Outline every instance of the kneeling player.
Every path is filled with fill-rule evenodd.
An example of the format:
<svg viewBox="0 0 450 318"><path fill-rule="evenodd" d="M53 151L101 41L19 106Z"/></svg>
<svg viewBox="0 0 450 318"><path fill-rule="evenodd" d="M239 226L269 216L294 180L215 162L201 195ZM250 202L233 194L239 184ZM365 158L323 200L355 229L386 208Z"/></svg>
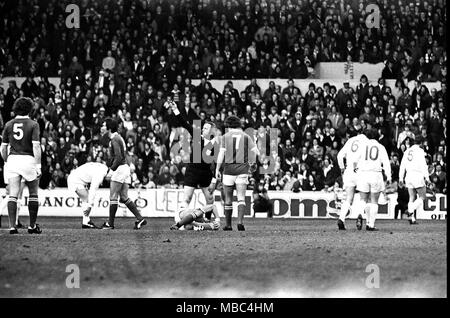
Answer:
<svg viewBox="0 0 450 318"><path fill-rule="evenodd" d="M82 202L83 217L82 226L83 229L94 229L98 228L90 219L90 213L94 203L96 192L109 172L109 168L104 164L96 162L89 162L82 165L71 172L67 180L69 190L74 192L81 198Z"/></svg>
<svg viewBox="0 0 450 318"><path fill-rule="evenodd" d="M185 230L195 230L199 231L208 230L218 230L220 227L220 218L218 213L217 208L214 204L210 204L199 208L193 209L182 209L179 213L180 221L170 227L171 230L179 230L183 228L183 226ZM204 216L208 214L212 215L210 220Z"/></svg>
<svg viewBox="0 0 450 318"><path fill-rule="evenodd" d="M419 207L423 207L424 202L426 198L426 183L430 182L429 178L428 167L426 162L424 150L419 146L422 142L421 138L415 138L415 145L411 146L405 153L400 164L399 175L399 181L401 185L405 184L408 190L409 197L408 208L408 214L410 217L409 224L417 224L415 214Z"/></svg>

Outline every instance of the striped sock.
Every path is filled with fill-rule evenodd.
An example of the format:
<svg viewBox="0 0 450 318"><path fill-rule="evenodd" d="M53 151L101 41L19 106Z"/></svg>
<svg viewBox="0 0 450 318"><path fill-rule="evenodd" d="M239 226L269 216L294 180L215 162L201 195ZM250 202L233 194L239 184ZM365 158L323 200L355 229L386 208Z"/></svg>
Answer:
<svg viewBox="0 0 450 318"><path fill-rule="evenodd" d="M110 226L114 226L114 223L116 212L118 208L118 201L116 200L110 200L109 215L109 222L108 222Z"/></svg>
<svg viewBox="0 0 450 318"><path fill-rule="evenodd" d="M28 207L30 218L30 223L29 225L33 228L36 222L38 213L39 205L38 196L36 195L30 195L28 202Z"/></svg>

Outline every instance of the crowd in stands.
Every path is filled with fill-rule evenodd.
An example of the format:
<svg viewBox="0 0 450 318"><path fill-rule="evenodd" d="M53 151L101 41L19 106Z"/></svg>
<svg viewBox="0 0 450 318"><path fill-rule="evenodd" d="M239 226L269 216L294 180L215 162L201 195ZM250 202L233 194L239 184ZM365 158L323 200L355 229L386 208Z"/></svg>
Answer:
<svg viewBox="0 0 450 318"><path fill-rule="evenodd" d="M169 97L176 102L183 115L191 121L197 118L213 121L221 131L226 115L237 114L246 128L254 127L256 141L275 127L279 130L278 149L261 157L261 167L273 167L271 173L256 172L252 179L252 186L262 183L267 190L308 191L332 190L341 179L335 156L347 139L359 129L376 128L390 156L395 178L402 155L416 137L421 136L427 153L433 191L446 193L446 53L445 46L446 3L442 0L417 3L413 1L384 1L379 3L381 17L380 28L366 28L364 11L368 2L344 0L326 1L229 1L179 1L176 6L172 1L80 1L80 29L67 29L65 7L74 1L35 1L0 2L0 77L27 77L21 86L11 80L6 87L0 87L0 129L12 117L11 108L19 96L31 97L36 103L32 116L40 123L43 154L42 188L64 187L70 170L88 161L106 161L108 142L100 128L105 117L112 116L120 119L120 132L126 141L127 151L133 170L132 186L144 188L165 187L182 187L184 169L183 156L174 156L171 149L184 138L173 125L171 109L164 106ZM317 63L326 61L386 63L380 79L361 77L361 83L355 87L345 83L338 87L329 84L315 85L312 79L308 91L301 91L292 79L283 87L270 83L269 87L259 87L257 78L306 78ZM243 91L237 91L232 84L235 79L247 79L249 84ZM211 86L210 79L228 79L224 88ZM440 89L429 89L422 82L441 81ZM59 87L50 84L48 77L61 78ZM397 79L394 88L385 85L385 79ZM416 86L410 91L405 84L413 80ZM200 79L200 85L192 85L192 79Z"/></svg>

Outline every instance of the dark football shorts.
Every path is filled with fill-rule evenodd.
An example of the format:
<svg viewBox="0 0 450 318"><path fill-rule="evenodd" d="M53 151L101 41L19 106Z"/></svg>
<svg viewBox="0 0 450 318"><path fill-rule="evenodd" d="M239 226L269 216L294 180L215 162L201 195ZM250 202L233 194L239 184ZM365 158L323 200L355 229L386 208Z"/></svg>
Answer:
<svg viewBox="0 0 450 318"><path fill-rule="evenodd" d="M185 175L184 184L186 186L197 188L197 187L204 188L209 186L213 177L212 171L208 170L203 170L194 168L187 166Z"/></svg>

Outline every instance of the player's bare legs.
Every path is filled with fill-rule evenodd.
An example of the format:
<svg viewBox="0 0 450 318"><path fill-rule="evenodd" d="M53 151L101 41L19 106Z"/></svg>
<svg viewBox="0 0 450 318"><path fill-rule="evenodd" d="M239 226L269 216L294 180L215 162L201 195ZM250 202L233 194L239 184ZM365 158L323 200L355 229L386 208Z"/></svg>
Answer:
<svg viewBox="0 0 450 318"><path fill-rule="evenodd" d="M353 202L355 190L356 187L346 187L345 190L346 195L346 199L342 204L340 211L338 222L337 222L339 230L345 230L345 220L348 212Z"/></svg>
<svg viewBox="0 0 450 318"><path fill-rule="evenodd" d="M417 210L421 207L423 208L423 205L426 198L426 187L421 187L416 189L412 188L408 188L409 200L408 207L408 211L410 218L410 223L413 224L417 224L415 214ZM417 194L417 198L416 200L416 196Z"/></svg>
<svg viewBox="0 0 450 318"><path fill-rule="evenodd" d="M370 202L368 205L368 211L370 211L367 216L366 226L366 230L372 231L376 231L375 224L376 218L378 211L378 202L380 194L380 192L371 192L370 195Z"/></svg>
<svg viewBox="0 0 450 318"><path fill-rule="evenodd" d="M89 191L86 189L82 189L80 188L75 191L76 193L82 201L82 205L83 217L82 226L83 230L85 228L94 229L98 228L90 219L90 213L92 209L92 205L90 204L89 203Z"/></svg>
<svg viewBox="0 0 450 318"><path fill-rule="evenodd" d="M226 226L222 229L227 230L232 230L232 220L233 204L232 206L233 200L233 194L234 186L231 186L223 185L224 193L224 210L225 220Z"/></svg>
<svg viewBox="0 0 450 318"><path fill-rule="evenodd" d="M210 191L212 190L208 187L207 188L203 188L201 189L203 194L205 198L205 204L209 205L210 204L214 204L214 195L213 191L215 190ZM211 212L207 212L206 214L205 212L205 217L208 219L212 218L211 217Z"/></svg>
<svg viewBox="0 0 450 318"><path fill-rule="evenodd" d="M362 209L360 213L361 214L365 212L363 211L366 211L366 225L368 225L370 212L370 208L366 210L367 207L369 207L369 197L370 193L368 192L359 192L361 203L362 201Z"/></svg>
<svg viewBox="0 0 450 318"><path fill-rule="evenodd" d="M236 184L236 188L238 204L237 206L238 208L238 230L242 231L245 230L244 225L243 227L243 222L245 211L245 196L247 188L247 184Z"/></svg>
<svg viewBox="0 0 450 318"><path fill-rule="evenodd" d="M120 203L121 203L125 204L128 209L133 213L137 220L135 223L135 229L140 229L141 226L146 224L146 222L142 216L139 210L133 201L129 199L128 194L129 186L127 183L123 183L119 193L120 197Z"/></svg>

